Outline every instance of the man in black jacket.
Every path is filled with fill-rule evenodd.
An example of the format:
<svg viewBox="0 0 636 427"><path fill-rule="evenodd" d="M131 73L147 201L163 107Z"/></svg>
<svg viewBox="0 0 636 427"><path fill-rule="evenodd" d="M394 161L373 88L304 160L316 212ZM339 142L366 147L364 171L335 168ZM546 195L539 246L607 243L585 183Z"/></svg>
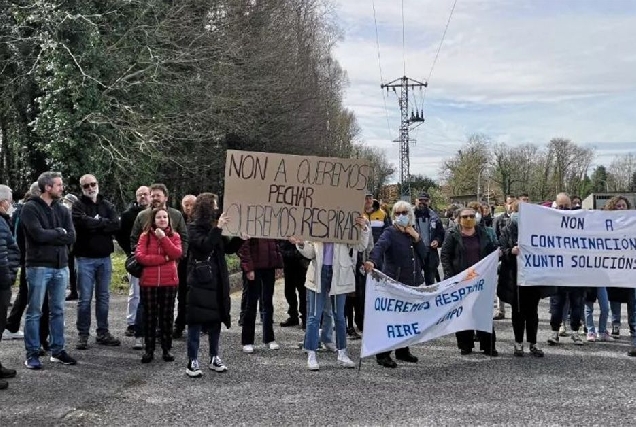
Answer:
<svg viewBox="0 0 636 427"><path fill-rule="evenodd" d="M30 369L42 369L39 357L40 346L39 327L42 305L45 294L48 289L50 303L51 361L68 365L75 365L76 361L64 351L64 303L66 287L69 280L68 261L68 245L75 243L75 231L69 211L59 203L63 190L62 175L56 172L46 172L39 175L38 182L41 193L39 197L32 198L25 203L20 218L25 230L26 252L26 273L29 291L29 300L25 325L26 367Z"/></svg>
<svg viewBox="0 0 636 427"><path fill-rule="evenodd" d="M430 285L434 284L440 261L438 250L441 249L445 234L444 228L441 220L436 212L429 208L430 201L430 197L428 193L420 194L415 212L415 227L425 245L429 248L426 255L425 259L422 260L424 272L425 284Z"/></svg>
<svg viewBox="0 0 636 427"><path fill-rule="evenodd" d="M302 256L296 247L288 241L279 241L278 245L283 258L284 270L284 294L289 307L288 310L288 317L285 321L280 323L280 327L288 327L297 326L302 323L302 328L305 329L306 321L306 296L305 285L306 275L309 264L309 260Z"/></svg>
<svg viewBox="0 0 636 427"><path fill-rule="evenodd" d="M131 235L134 223L139 213L148 207L150 200L150 189L146 186L141 186L136 191L136 201L127 210L122 213L120 220L120 228L116 235L116 239L121 248L128 257L132 253L131 240ZM124 335L131 337L135 335L136 314L140 300L139 279L128 274L129 284L130 283L127 306L127 328Z"/></svg>
<svg viewBox="0 0 636 427"><path fill-rule="evenodd" d="M91 321L91 306L93 294L95 294L95 311L97 324L96 337L96 342L101 345L120 346L120 340L112 336L109 331L108 320L110 285L112 273L112 264L111 255L114 251L113 236L120 226L119 218L113 205L99 194L99 185L96 177L87 173L80 178L80 185L83 193L79 200L73 204L72 211L73 222L76 232L76 241L74 245L75 260L77 268L77 283L79 298L77 309L77 326L79 337L76 349L81 350L87 350Z"/></svg>
<svg viewBox="0 0 636 427"><path fill-rule="evenodd" d="M25 233L23 225L20 220L20 216L22 208L26 202L33 197L39 197L40 193L38 183L34 182L12 215L11 220L14 235L20 254L20 271L18 292L12 306L11 311L7 319L6 330L4 335L4 339L24 339L24 334L20 330L20 325L23 315L28 303L28 289L26 277L26 248ZM48 298L45 294L42 310L42 315L40 323L40 338L42 346L41 356L45 355L45 351L48 351L49 315L48 304Z"/></svg>
<svg viewBox="0 0 636 427"><path fill-rule="evenodd" d="M7 313L11 297L11 286L15 281L19 266L20 256L18 248L12 235L10 224L10 212L12 208L12 191L7 185L0 185L0 331L4 330L7 318ZM8 383L4 380L7 378L12 378L16 376L16 370L4 368L0 362L0 390L8 388Z"/></svg>

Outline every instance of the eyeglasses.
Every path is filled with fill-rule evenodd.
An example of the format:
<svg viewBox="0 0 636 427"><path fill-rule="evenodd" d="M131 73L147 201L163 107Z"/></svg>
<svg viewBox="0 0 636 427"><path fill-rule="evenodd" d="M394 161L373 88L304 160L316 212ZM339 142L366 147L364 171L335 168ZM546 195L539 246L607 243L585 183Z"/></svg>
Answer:
<svg viewBox="0 0 636 427"><path fill-rule="evenodd" d="M426 203L430 202L429 201L429 199L419 199L419 202Z"/></svg>
<svg viewBox="0 0 636 427"><path fill-rule="evenodd" d="M89 182L91 183L86 183L82 185L82 188L85 189L93 188L97 186L97 182Z"/></svg>
<svg viewBox="0 0 636 427"><path fill-rule="evenodd" d="M395 212L395 216L403 215L407 215L410 213L407 211L403 211L401 212Z"/></svg>
<svg viewBox="0 0 636 427"><path fill-rule="evenodd" d="M460 218L465 219L474 219L476 217L475 214L470 214L468 215L461 215Z"/></svg>

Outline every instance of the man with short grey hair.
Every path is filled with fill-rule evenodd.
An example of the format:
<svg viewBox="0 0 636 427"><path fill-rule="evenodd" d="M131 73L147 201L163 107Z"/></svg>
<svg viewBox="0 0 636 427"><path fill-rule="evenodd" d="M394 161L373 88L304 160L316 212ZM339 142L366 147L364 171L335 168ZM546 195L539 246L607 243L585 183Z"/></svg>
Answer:
<svg viewBox="0 0 636 427"><path fill-rule="evenodd" d="M95 296L95 313L97 322L96 343L109 346L120 346L120 340L112 336L109 331L108 321L110 285L112 273L112 264L111 255L114 251L113 235L120 229L120 221L113 205L99 194L99 185L95 176L91 174L85 174L80 179L80 185L82 189L82 195L72 206L72 217L77 237L73 248L77 272L77 284L79 299L77 310L77 326L79 338L76 348L85 351L88 347L88 340L91 323L91 302L94 292Z"/></svg>
<svg viewBox="0 0 636 427"><path fill-rule="evenodd" d="M39 326L43 301L47 290L49 293L51 362L61 363L67 365L75 365L76 361L64 350L64 303L66 287L69 279L68 262L68 245L75 243L75 231L69 211L59 203L64 189L61 174L54 172L46 172L39 175L38 182L41 193L39 197L32 198L25 203L20 218L25 230L26 252L26 273L29 293L29 300L25 325L25 339L26 359L25 364L28 369L41 369Z"/></svg>

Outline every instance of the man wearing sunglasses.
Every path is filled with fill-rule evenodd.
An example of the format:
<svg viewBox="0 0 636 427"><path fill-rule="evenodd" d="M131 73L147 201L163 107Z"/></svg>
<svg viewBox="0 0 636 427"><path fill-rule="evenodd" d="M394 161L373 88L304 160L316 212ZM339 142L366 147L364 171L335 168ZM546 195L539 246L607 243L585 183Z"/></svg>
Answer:
<svg viewBox="0 0 636 427"><path fill-rule="evenodd" d="M80 184L82 191L82 195L72 208L72 217L76 232L76 241L74 247L74 253L76 258L77 282L79 297L77 313L77 325L79 340L76 349L81 350L88 350L88 340L91 323L91 307L93 294L95 294L95 313L97 322L96 341L100 345L119 346L121 341L110 334L108 324L109 298L109 289L112 273L111 255L114 251L113 237L120 227L120 221L113 205L99 194L99 186L96 177L87 173L80 178Z"/></svg>

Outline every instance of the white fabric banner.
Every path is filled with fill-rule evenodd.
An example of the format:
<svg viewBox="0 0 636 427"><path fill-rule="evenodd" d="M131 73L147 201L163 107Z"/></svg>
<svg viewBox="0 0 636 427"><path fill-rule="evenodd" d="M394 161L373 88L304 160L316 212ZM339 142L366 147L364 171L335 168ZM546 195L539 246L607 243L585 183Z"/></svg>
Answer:
<svg viewBox="0 0 636 427"><path fill-rule="evenodd" d="M379 353L427 341L462 330L475 330L491 332L493 327L493 301L496 293L498 256L495 252L468 269L451 278L431 286L409 287L393 280L376 270L367 275L365 305L364 330L361 349L361 358Z"/></svg>
<svg viewBox="0 0 636 427"><path fill-rule="evenodd" d="M520 208L518 241L520 252L517 258L518 268L518 283L522 286L550 286L617 287L636 288L636 211L631 210L619 211L595 211L585 210L563 211L526 203L521 203Z"/></svg>

